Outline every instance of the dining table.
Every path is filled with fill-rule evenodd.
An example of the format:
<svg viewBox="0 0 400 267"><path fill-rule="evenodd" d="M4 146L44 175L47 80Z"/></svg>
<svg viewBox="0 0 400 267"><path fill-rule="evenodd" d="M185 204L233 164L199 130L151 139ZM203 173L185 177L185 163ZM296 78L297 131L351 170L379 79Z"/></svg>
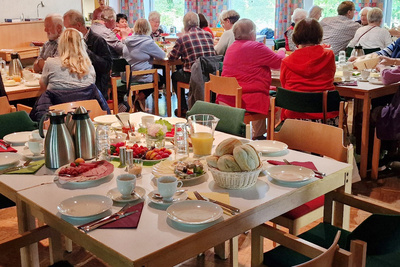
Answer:
<svg viewBox="0 0 400 267"><path fill-rule="evenodd" d="M201 193L220 193L228 196L229 204L240 209L240 213L224 215L209 222L194 224L175 221L167 213L168 203L154 203L151 196L153 191L157 189L157 178L153 175L151 166L144 166L141 179L137 180L136 187L142 190L142 198L136 201L144 203L137 229L99 229L86 233L76 227L88 222L94 218L79 218L63 215L58 209L60 203L72 197L92 195L105 196L116 187L116 176L126 173L125 168L115 167L112 174L90 183L73 183L61 184L54 180L56 176L54 170L43 167L35 174L8 174L0 175L0 192L17 202L18 220L20 232L29 230L35 227L32 222L37 219L113 266L173 266L199 254L210 248L218 246L255 227L315 198L341 187L348 182L352 169L351 165L327 158L288 149L270 154L261 154L262 170L255 184L249 188L232 190L218 186L209 170L197 179L183 181L183 188L190 192L197 191ZM312 161L319 171L326 173L324 179L311 178L304 182L292 184L281 184L267 175L266 169L272 166L265 161L269 160ZM232 136L226 133L215 131L214 136L213 151L220 142ZM111 209L98 216L102 217L117 211L125 204L114 202ZM135 123L140 123L141 117L149 114L140 112L130 114L130 120ZM60 259L60 246L53 246L54 259ZM173 145L167 142L166 147L173 150ZM239 138L244 144L252 141ZM235 253L231 253L231 258L235 259ZM235 260L231 264L238 265Z"/></svg>
<svg viewBox="0 0 400 267"><path fill-rule="evenodd" d="M39 84L32 84L21 82L21 83L15 86L5 86L5 90L9 101L21 100L22 99L33 98L38 97L43 93L41 89L40 88Z"/></svg>
<svg viewBox="0 0 400 267"><path fill-rule="evenodd" d="M355 106L360 106L363 114L362 120L360 166L359 170L361 178L366 178L367 176L368 163L369 137L370 139L369 133L371 110L371 100L384 96L395 94L399 88L400 83L396 83L384 85L383 83L376 81L369 82L357 81L356 85L346 85L346 83L340 83L334 87L339 91L340 96L353 99L355 100ZM272 74L272 80L271 85L278 87L281 86L279 71L274 71ZM356 78L352 78L351 82L356 82ZM354 111L353 113L354 116L356 115ZM354 117L353 121L354 124Z"/></svg>
<svg viewBox="0 0 400 267"><path fill-rule="evenodd" d="M172 89L171 78L171 71L173 71L174 66L181 65L183 64L181 59L175 60L169 60L166 56L166 58L159 60L161 59L156 59L153 61L153 65L156 69L158 65L159 66L162 66L164 69L164 73L166 81L166 92L167 110L167 114L170 118L172 115L171 111L172 105L171 98L173 87Z"/></svg>

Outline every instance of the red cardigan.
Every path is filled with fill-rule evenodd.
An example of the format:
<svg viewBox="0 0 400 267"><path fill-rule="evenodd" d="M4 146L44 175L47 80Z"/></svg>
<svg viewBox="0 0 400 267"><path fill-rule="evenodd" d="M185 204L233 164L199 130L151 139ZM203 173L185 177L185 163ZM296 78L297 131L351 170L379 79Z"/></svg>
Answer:
<svg viewBox="0 0 400 267"><path fill-rule="evenodd" d="M321 45L316 45L295 50L292 54L282 60L280 79L282 87L286 89L302 92L321 92L327 90L335 90L333 82L336 69L334 53L331 49L324 49ZM282 119L291 118L323 119L323 115L319 113L301 113L284 110L282 113ZM333 118L338 116L338 112L329 112L327 118Z"/></svg>
<svg viewBox="0 0 400 267"><path fill-rule="evenodd" d="M274 52L262 43L248 40L237 40L227 49L224 60L222 76L231 77L235 77L242 88L242 108L247 111L265 114L268 114L269 108L269 90L271 82L271 73L270 68L279 69L283 58L285 57L285 51ZM234 107L235 105L234 97L223 95L217 95L217 103L222 102Z"/></svg>

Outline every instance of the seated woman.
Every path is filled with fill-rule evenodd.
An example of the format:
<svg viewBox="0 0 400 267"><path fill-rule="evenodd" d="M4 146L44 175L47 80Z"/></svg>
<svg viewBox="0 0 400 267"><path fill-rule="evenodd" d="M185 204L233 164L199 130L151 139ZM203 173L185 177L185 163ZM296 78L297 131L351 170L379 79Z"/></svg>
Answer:
<svg viewBox="0 0 400 267"><path fill-rule="evenodd" d="M158 40L161 36L162 33L164 33L160 26L160 17L161 17L160 13L156 11L153 11L149 13L148 20L151 26L151 31L150 35L154 40Z"/></svg>
<svg viewBox="0 0 400 267"><path fill-rule="evenodd" d="M100 92L95 85L96 76L94 68L88 55L86 49L86 45L82 33L73 28L67 28L60 36L58 44L58 49L59 57L52 58L48 58L45 63L40 81L41 90L44 92L36 102L32 110L30 115L33 120L38 121L46 113L49 106L69 102L82 100L97 99L103 110L109 111L108 105Z"/></svg>
<svg viewBox="0 0 400 267"><path fill-rule="evenodd" d="M153 59L162 59L166 57L165 53L154 41L150 36L151 30L150 23L145 19L138 19L134 25L134 34L125 40L125 46L123 50L123 56L131 66L131 70L147 70L153 68ZM145 100L153 91L152 89L140 90L138 94L135 95L134 104L137 110L141 111L145 111ZM148 83L153 81L152 75L144 75L142 76L134 76L131 81L135 82Z"/></svg>
<svg viewBox="0 0 400 267"><path fill-rule="evenodd" d="M302 20L306 18L308 14L306 10L300 8L296 8L293 13L291 18L292 22L290 26L285 32L284 34L285 38L285 47L287 51L292 51L296 50L296 46L292 39L293 30L296 24L297 23Z"/></svg>
<svg viewBox="0 0 400 267"><path fill-rule="evenodd" d="M280 80L283 88L290 90L302 92L321 92L327 90L335 90L333 82L336 69L335 62L335 57L332 50L323 48L320 44L322 40L323 32L321 25L314 19L307 18L297 23L295 27L292 38L298 49L297 49L289 56L282 60ZM282 119L291 118L295 118L319 120L323 118L323 114L309 113L300 113L287 110L282 110L281 115ZM335 124L335 120L331 120L339 115L336 110L335 112L329 112L327 116L328 120L327 124Z"/></svg>
<svg viewBox="0 0 400 267"><path fill-rule="evenodd" d="M235 10L229 10L225 12L222 12L220 15L221 26L222 25L225 31L223 33L218 42L215 46L215 50L218 56L219 55L225 55L226 52L228 48L235 40L235 38L232 29L235 23L239 20L240 16Z"/></svg>
<svg viewBox="0 0 400 267"><path fill-rule="evenodd" d="M348 46L353 48L357 45L361 45L363 49L379 48L383 49L390 45L392 42L391 36L388 30L380 27L382 21L383 15L382 10L375 7L368 11L367 15L368 25L362 27L357 30L354 37L350 42Z"/></svg>
<svg viewBox="0 0 400 267"><path fill-rule="evenodd" d="M285 49L282 48L276 53L262 43L256 41L256 26L250 19L240 19L233 27L233 33L236 41L228 48L224 59L222 76L231 77L235 77L242 88L242 108L249 112L261 113L267 115L269 111L269 92L271 81L271 72L270 68L279 69L281 65L282 60L285 56ZM258 137L264 134L266 130L266 125L265 120L253 123L254 136ZM217 95L217 103L223 103L235 107L235 97L223 95Z"/></svg>
<svg viewBox="0 0 400 267"><path fill-rule="evenodd" d="M133 33L133 31L129 26L127 21L128 19L126 15L122 13L118 13L116 16L116 26L113 30L113 31L116 35L116 37L120 40L122 40L122 36L131 36Z"/></svg>
<svg viewBox="0 0 400 267"><path fill-rule="evenodd" d="M200 23L199 27L204 30L210 32L213 38L214 38L214 35L212 31L208 26L208 22L204 15L202 13L198 13Z"/></svg>

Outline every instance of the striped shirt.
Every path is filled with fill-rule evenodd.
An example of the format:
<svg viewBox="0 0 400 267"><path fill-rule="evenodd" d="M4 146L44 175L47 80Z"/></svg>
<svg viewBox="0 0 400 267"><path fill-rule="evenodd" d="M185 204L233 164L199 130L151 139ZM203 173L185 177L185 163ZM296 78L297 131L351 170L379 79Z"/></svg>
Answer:
<svg viewBox="0 0 400 267"><path fill-rule="evenodd" d="M58 49L57 51L58 45L58 40L50 40L46 42L41 49L38 59L42 59L46 60L49 57L57 57L58 55Z"/></svg>
<svg viewBox="0 0 400 267"><path fill-rule="evenodd" d="M178 39L177 39L175 44L169 55L169 60L175 60L181 58L183 62L183 67L184 71L190 72L191 67L197 58L202 57L215 56L216 54L214 49L214 45L213 40L211 33L205 31L198 27L191 27L188 32Z"/></svg>

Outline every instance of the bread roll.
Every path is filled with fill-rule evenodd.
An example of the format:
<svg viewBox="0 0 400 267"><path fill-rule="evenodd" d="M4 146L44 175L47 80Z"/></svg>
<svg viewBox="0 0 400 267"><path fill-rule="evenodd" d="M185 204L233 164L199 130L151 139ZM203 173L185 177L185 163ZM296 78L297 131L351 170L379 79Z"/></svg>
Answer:
<svg viewBox="0 0 400 267"><path fill-rule="evenodd" d="M226 139L220 143L218 145L216 149L214 154L217 156L222 156L226 154L233 154L233 149L237 146L242 145L241 141L235 138L229 138L227 139Z"/></svg>
<svg viewBox="0 0 400 267"><path fill-rule="evenodd" d="M233 153L234 158L239 166L240 166L241 170L246 171L250 171L255 169L259 167L260 163L260 159L258 154L255 148L248 144L243 144L245 145L238 146L234 148Z"/></svg>
<svg viewBox="0 0 400 267"><path fill-rule="evenodd" d="M217 162L218 169L222 171L229 172L240 172L241 170L241 169L237 163L232 155L227 154L220 157L219 158Z"/></svg>
<svg viewBox="0 0 400 267"><path fill-rule="evenodd" d="M208 166L215 168L218 168L217 163L217 162L219 158L218 156L212 155L210 157L209 155L206 159L206 163L207 161Z"/></svg>

